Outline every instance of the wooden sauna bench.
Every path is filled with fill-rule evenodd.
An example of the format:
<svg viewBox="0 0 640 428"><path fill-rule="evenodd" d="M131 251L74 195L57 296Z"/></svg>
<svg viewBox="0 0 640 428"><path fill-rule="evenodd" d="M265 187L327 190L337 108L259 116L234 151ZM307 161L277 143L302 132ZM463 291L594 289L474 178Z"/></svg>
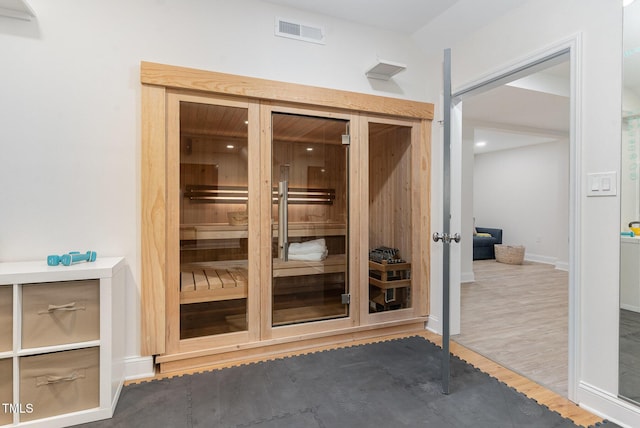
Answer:
<svg viewBox="0 0 640 428"><path fill-rule="evenodd" d="M247 298L248 273L246 261L225 261L220 262L193 263L181 266L180 291L180 303L185 304Z"/></svg>
<svg viewBox="0 0 640 428"><path fill-rule="evenodd" d="M249 238L248 229L247 225L235 225L206 223L208 224L196 224L182 225L180 228L180 240L213 240L220 239ZM289 237L311 237L334 236L345 236L347 227L344 223L324 222L307 222L303 223L290 223L289 228ZM272 236L277 239L278 233L278 224L273 224Z"/></svg>
<svg viewBox="0 0 640 428"><path fill-rule="evenodd" d="M180 290L180 303L185 304L246 298L247 294L248 274L246 261L217 261L186 264L181 267ZM283 277L331 273L346 272L346 255L330 255L323 261L284 261L277 259L273 259L273 274L275 278Z"/></svg>

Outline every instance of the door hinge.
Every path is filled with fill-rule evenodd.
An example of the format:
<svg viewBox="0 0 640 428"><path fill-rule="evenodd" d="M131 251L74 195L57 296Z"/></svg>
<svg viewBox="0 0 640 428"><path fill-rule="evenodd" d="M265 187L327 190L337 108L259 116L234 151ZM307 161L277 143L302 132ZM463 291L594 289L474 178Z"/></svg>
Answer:
<svg viewBox="0 0 640 428"><path fill-rule="evenodd" d="M350 135L348 134L343 134L342 137L342 145L350 145Z"/></svg>
<svg viewBox="0 0 640 428"><path fill-rule="evenodd" d="M341 303L346 305L349 304L350 304L351 297L349 293L346 293L341 295Z"/></svg>

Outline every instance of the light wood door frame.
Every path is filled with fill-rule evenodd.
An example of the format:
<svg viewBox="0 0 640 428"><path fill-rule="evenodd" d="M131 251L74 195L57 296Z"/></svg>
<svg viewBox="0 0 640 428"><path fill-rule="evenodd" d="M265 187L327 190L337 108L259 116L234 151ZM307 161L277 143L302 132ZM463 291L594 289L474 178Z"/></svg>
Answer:
<svg viewBox="0 0 640 428"><path fill-rule="evenodd" d="M265 274L262 283L263 291L262 314L262 339L275 339L299 335L316 333L320 330L333 330L351 327L359 324L360 316L355 305L350 305L348 317L306 323L273 327L271 302L273 289L272 266L272 258L263 256L264 261L269 263L268 267L263 265ZM272 139L271 118L274 113L294 114L349 121L352 127L356 127L359 120L359 115L334 109L325 109L304 107L286 103L270 103L262 103L263 108L261 112L262 121L261 126L262 146L262 153L267 157L262 164L263 183L271 181L272 173L271 151L273 143ZM349 219L347 225L348 240L349 244L347 266L349 290L353 302L359 301L359 289L355 285L360 283L359 273L356 267L359 263L359 239L357 234L359 221L358 216L359 208L357 204L350 203L348 208L349 212ZM359 167L356 156L351 155L349 161L348 188L349 200L361 201L359 184ZM263 227L269 227L263 230L271 231L271 198L268 203L264 202L262 213L267 217L262 220ZM271 233L264 233L261 248L271 250ZM350 150L358 149L352 140ZM270 183L271 189L274 183ZM267 191L266 186L263 191Z"/></svg>
<svg viewBox="0 0 640 428"><path fill-rule="evenodd" d="M260 226L257 216L249 216L248 229L248 241L249 255L248 266L247 331L219 334L212 336L180 339L180 290L176 287L166 287L165 303L166 307L166 352L171 354L192 352L206 347L223 346L257 340L259 336L260 278L257 266ZM180 185L180 102L186 102L246 109L249 119L248 130L248 162L257 162L260 148L258 143L259 123L254 119L258 117L259 106L257 102L239 98L230 98L213 95L186 93L174 90L168 90L166 96L167 120L166 165L167 207L180 207L180 195L178 191ZM180 210L168 208L167 212L166 229L166 278L169 283L180 284ZM249 197L259 192L259 175L255 169L248 168L248 185Z"/></svg>
<svg viewBox="0 0 640 428"><path fill-rule="evenodd" d="M362 298L360 302L360 316L363 321L370 324L400 320L409 317L427 316L429 311L428 305L430 288L420 285L429 283L430 270L429 265L429 257L430 243L429 215L430 211L430 188L422 188L419 183L429 183L429 167L431 163L429 147L421 143L421 135L431 135L431 122L409 119L392 118L372 115L365 115L360 123L360 136L363 140L359 146L358 156L360 160L360 169L366 173L361 174L361 182L362 200L369 200L369 158L370 154L369 127L371 123L393 125L411 128L411 172L410 176L411 196L411 219L412 231L411 254L412 304L410 308L374 313L369 313L369 299ZM368 210L360 210L358 215L360 222L359 239L361 243L360 260L368 260L370 219ZM360 292L362 296L368 296L369 290L369 285L367 280L369 268L367 263L360 263L361 288Z"/></svg>

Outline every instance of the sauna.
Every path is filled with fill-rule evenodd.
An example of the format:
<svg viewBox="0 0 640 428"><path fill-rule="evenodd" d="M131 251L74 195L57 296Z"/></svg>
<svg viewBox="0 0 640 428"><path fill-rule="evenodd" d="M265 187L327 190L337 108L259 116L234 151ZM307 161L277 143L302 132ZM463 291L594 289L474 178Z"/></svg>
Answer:
<svg viewBox="0 0 640 428"><path fill-rule="evenodd" d="M142 257L142 348L145 355L154 355L160 371L166 372L293 351L309 347L424 329L428 314L429 249L430 129L434 106L430 104L284 83L151 63L142 63Z"/></svg>

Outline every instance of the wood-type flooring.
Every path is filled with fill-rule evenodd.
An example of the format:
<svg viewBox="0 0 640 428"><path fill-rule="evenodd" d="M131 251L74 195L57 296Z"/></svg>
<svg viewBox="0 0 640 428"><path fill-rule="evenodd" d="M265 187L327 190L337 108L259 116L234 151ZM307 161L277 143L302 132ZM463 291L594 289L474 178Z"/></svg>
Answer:
<svg viewBox="0 0 640 428"><path fill-rule="evenodd" d="M525 261L522 265L511 265L489 260L474 261L475 282L461 284L461 334L451 337L454 341L566 397L568 385L568 272L556 269L552 265Z"/></svg>

